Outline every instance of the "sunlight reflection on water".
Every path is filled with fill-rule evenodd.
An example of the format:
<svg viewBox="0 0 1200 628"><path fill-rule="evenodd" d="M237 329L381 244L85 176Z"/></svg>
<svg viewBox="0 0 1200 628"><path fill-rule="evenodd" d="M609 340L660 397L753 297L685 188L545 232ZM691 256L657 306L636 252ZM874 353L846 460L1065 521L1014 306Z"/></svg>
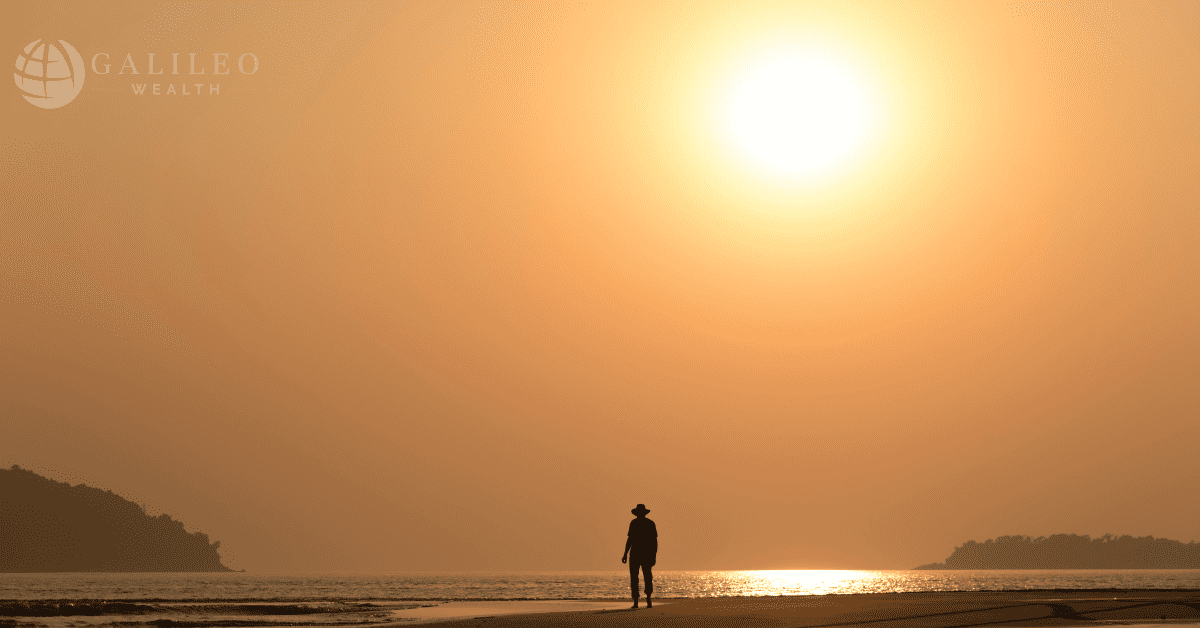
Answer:
<svg viewBox="0 0 1200 628"><path fill-rule="evenodd" d="M786 595L814 595L840 593L860 593L889 591L930 590L919 583L922 578L913 575L920 572L899 571L837 570L758 570L754 571L674 572L667 572L657 577L659 591L687 590L689 596L763 596Z"/></svg>
<svg viewBox="0 0 1200 628"><path fill-rule="evenodd" d="M787 570L767 571L756 571L736 572L732 579L739 580L742 588L752 591L751 595L778 595L839 593L860 590L877 590L887 576L883 572L871 571L825 570Z"/></svg>
<svg viewBox="0 0 1200 628"><path fill-rule="evenodd" d="M754 596L843 594L900 592L1053 589L1104 589L1108 588L1149 589L1200 588L1200 570L996 570L930 571L897 570L887 571L857 570L772 570L766 571L668 572L661 578L656 575L656 584L661 589L687 591L683 596Z"/></svg>

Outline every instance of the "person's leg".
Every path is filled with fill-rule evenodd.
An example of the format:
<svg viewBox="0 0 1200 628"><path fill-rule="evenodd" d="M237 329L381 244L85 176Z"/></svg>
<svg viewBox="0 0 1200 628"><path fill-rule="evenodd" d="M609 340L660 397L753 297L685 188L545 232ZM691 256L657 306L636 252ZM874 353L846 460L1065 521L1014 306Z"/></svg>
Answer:
<svg viewBox="0 0 1200 628"><path fill-rule="evenodd" d="M653 592L653 587L652 564L643 564L642 569L645 580L645 592L647 604L647 608L652 607L651 596Z"/></svg>
<svg viewBox="0 0 1200 628"><path fill-rule="evenodd" d="M633 604L632 608L638 608L639 590L638 574L639 566L638 562L631 557L628 563L630 571L631 586L632 592Z"/></svg>

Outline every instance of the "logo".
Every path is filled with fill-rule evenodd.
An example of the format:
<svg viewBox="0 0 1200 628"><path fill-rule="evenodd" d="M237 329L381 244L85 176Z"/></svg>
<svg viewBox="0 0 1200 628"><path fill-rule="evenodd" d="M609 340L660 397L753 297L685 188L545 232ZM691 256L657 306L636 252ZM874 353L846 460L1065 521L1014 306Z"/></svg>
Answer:
<svg viewBox="0 0 1200 628"><path fill-rule="evenodd" d="M73 100L82 89L85 76L84 62L77 50L67 42L38 39L27 45L16 60L15 84L23 91L22 96L33 105L47 109L62 107Z"/></svg>

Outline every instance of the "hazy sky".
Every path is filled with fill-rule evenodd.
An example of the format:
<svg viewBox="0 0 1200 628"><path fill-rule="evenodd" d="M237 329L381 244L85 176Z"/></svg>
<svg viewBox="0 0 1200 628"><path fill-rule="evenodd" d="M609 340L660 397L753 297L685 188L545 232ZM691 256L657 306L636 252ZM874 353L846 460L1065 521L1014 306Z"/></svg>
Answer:
<svg viewBox="0 0 1200 628"><path fill-rule="evenodd" d="M957 544L1006 534L1117 533L1200 540L1195 447L1200 420L1200 3L652 3L159 5L6 3L0 11L0 39L11 58L41 36L71 42L89 65L82 93L57 110L32 107L11 84L0 114L0 463L113 490L221 540L228 565L255 571L618 569L630 507L644 502L659 526L659 569L904 568L945 558ZM839 166L816 178L784 179L731 147L718 103L768 51L818 45L863 87L874 123ZM186 84L204 94L134 95L133 83ZM172 75L174 52L182 68L194 51L205 76ZM213 76L212 53L228 52L229 75ZM236 68L245 51L261 62L253 75ZM110 73L92 73L95 54L109 54ZM148 79L147 53L166 74ZM128 52L139 74L118 73Z"/></svg>

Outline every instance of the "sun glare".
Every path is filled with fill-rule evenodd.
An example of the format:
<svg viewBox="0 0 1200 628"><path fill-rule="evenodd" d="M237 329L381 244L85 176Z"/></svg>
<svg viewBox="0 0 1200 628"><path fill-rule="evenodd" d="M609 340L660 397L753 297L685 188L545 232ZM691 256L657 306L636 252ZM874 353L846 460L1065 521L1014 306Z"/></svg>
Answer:
<svg viewBox="0 0 1200 628"><path fill-rule="evenodd" d="M730 138L744 158L769 170L787 176L809 178L825 174L844 162L864 140L874 122L871 98L863 81L848 64L825 51L811 48L781 50L762 55L742 69L729 87L722 104L722 117Z"/></svg>

